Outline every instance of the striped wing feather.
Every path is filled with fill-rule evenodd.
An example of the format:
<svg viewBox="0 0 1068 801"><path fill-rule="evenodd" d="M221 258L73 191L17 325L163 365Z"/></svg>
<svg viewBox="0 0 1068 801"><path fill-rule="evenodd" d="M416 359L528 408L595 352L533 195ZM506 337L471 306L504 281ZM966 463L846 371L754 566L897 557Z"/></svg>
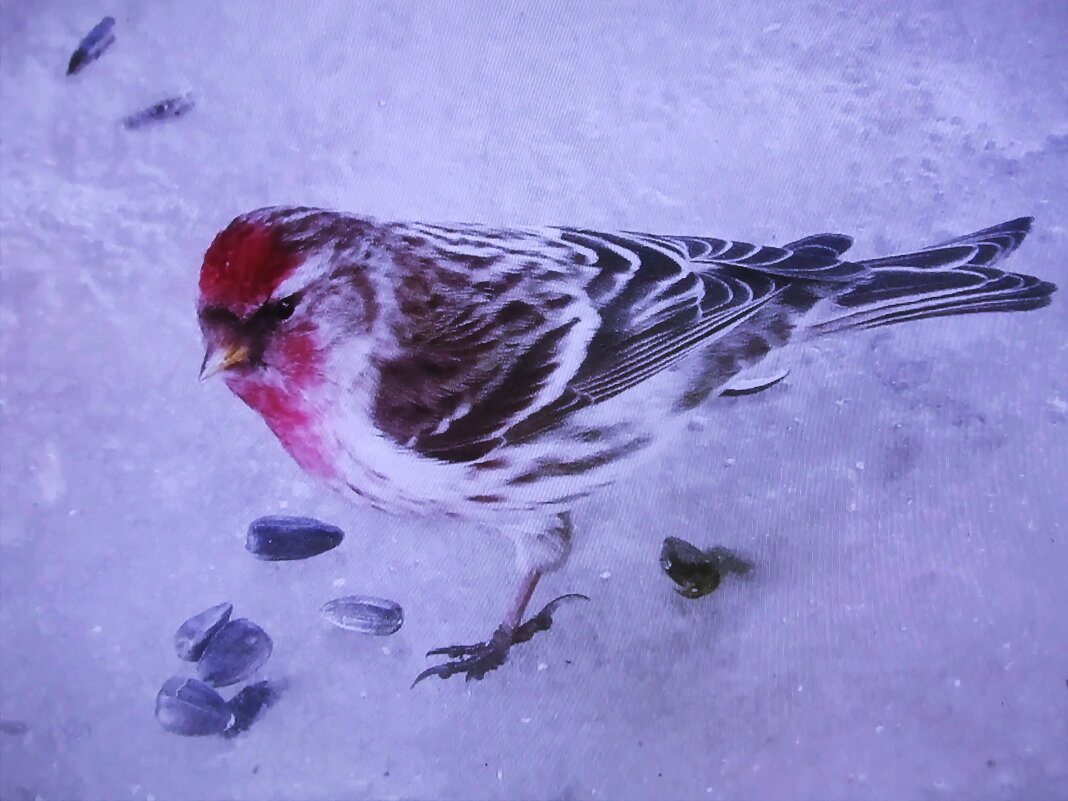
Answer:
<svg viewBox="0 0 1068 801"><path fill-rule="evenodd" d="M813 236L782 247L761 247L747 243L705 238L656 236L644 234L605 234L573 229L561 229L562 238L578 246L599 270L587 292L597 304L602 323L589 346L589 354L568 388L589 404L613 397L678 362L697 349L748 320L767 305L784 300L782 293L802 275L813 281L838 285L864 270L838 258L852 241L836 233ZM611 283L602 280L607 271L614 277ZM625 254L624 267L620 263L620 254Z"/></svg>
<svg viewBox="0 0 1068 801"><path fill-rule="evenodd" d="M717 340L723 350L748 348L753 359L787 340L798 321L821 300L828 299L832 312L806 330L816 333L872 327L949 314L1030 309L1047 304L1055 286L1031 277L1004 272L991 266L1018 246L1030 227L1030 218L1021 218L913 253L852 263L841 258L853 241L842 234L816 234L776 248L713 238L601 232L571 228L554 229L559 241L571 248L573 275L583 277L574 297L551 312L533 305L517 347L483 344L481 355L496 358L490 379L473 366L453 382L458 391L447 408L420 407L425 414L405 431L405 444L432 458L465 463L482 457L502 444L522 442L552 427L578 409L613 398ZM571 364L564 352L575 343L578 306L595 309L598 321L579 361ZM419 340L448 355L452 334L431 323L431 331ZM547 400L537 393L564 370L572 373L557 396ZM499 339L503 331L489 323L480 327L479 343ZM486 243L500 241L500 233L487 231ZM725 351L726 364L741 361ZM471 240L473 228L465 228L465 243ZM392 390L403 394L405 388L395 382Z"/></svg>

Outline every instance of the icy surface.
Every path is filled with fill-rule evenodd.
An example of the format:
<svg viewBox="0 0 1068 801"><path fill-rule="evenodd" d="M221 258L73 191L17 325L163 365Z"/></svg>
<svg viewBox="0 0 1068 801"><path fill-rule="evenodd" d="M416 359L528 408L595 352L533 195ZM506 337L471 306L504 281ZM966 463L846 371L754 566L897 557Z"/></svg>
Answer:
<svg viewBox="0 0 1068 801"><path fill-rule="evenodd" d="M390 218L552 224L718 235L774 244L825 229L855 234L860 257L936 241L1028 213L1037 227L1010 265L1068 286L1068 92L1064 2L1035 2L705 3L508 3L26 2L6 2L0 18L0 343L3 427L0 547L0 798L27 799L635 798L1063 799L1068 793L1068 293L1037 313L948 319L824 342L796 354L789 379L764 394L709 404L680 445L634 478L577 508L574 558L544 582L534 605L567 591L589 594L481 683L430 680L409 691L427 648L486 637L511 598L516 580L509 543L455 523L394 519L354 507L305 479L257 417L217 382L196 381L202 351L193 306L201 255L215 233L238 213L272 203L318 204ZM164 732L152 717L161 682L182 669L170 639L186 616L224 599L268 630L277 647L259 677L287 679L291 688L263 720L237 739L184 739ZM270 513L315 515L347 530L344 546L304 563L263 564L241 545L249 520ZM698 602L679 597L656 563L663 537L734 548L757 566ZM395 598L407 612L405 628L389 639L354 636L318 619L322 602L350 592ZM72 48L105 13L117 18L115 47L75 77L63 75ZM197 104L187 115L136 131L121 128L125 114L188 91Z"/></svg>

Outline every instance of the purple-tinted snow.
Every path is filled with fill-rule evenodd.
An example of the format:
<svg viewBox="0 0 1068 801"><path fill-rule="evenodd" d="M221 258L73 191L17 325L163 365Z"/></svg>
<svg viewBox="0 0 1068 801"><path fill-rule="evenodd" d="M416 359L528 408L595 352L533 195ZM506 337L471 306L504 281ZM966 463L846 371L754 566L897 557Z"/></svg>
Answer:
<svg viewBox="0 0 1068 801"><path fill-rule="evenodd" d="M318 204L387 218L549 224L704 234L778 244L820 230L854 234L860 257L921 245L1030 213L1036 230L1009 264L1068 287L1068 97L1064 2L977 2L579 4L330 2L116 3L7 3L0 19L0 442L0 796L5 799L670 798L729 799L1064 799L1068 785L1068 295L1035 314L967 316L817 343L794 354L789 379L760 396L725 399L704 408L684 442L632 479L577 508L573 559L545 582L533 606L566 591L589 594L482 683L428 681L409 691L427 648L485 637L511 598L516 580L509 542L457 524L394 519L353 507L306 479L257 418L218 382L198 383L201 349L194 308L199 261L215 233L237 214L270 203ZM276 649L261 677L287 679L291 689L262 721L234 740L174 737L152 719L160 683L182 669L170 641L182 619L224 598L271 633ZM270 513L314 515L350 532L342 547L304 563L263 564L242 548L248 521ZM666 535L741 551L757 568L697 602L678 597L656 561ZM393 598L405 607L406 626L387 641L340 631L318 619L322 602L355 592ZM63 74L75 44L105 13L115 17L117 45L74 77ZM134 133L121 128L127 113L189 91L198 103L189 114Z"/></svg>

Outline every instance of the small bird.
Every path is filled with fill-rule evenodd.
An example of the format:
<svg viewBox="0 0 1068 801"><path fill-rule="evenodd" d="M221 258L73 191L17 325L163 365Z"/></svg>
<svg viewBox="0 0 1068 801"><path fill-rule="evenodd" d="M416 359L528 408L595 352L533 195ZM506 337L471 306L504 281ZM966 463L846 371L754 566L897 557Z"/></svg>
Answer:
<svg viewBox="0 0 1068 801"><path fill-rule="evenodd" d="M1025 217L903 255L852 262L842 257L853 241L842 234L817 234L780 246L760 246L717 238L604 232L563 227L501 229L485 226L388 222L324 209L284 206L256 210L235 218L207 248L199 280L198 318L206 346L201 377L221 373L233 393L257 411L303 470L377 510L473 520L513 538L522 575L519 592L501 624L485 642L433 650L447 659L417 676L480 678L506 661L510 647L549 627L562 595L524 623L524 614L541 575L562 565L570 550L572 504L613 481L651 445L670 441L690 412L727 388L731 380L789 342L946 315L1035 309L1049 304L1054 284L994 266L1021 244L1033 221Z"/></svg>

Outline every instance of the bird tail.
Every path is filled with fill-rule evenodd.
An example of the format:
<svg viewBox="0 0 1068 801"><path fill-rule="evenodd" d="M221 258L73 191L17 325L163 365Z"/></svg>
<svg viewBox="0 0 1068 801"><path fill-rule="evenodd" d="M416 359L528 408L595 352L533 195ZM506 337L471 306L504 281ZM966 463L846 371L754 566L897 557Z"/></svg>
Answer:
<svg viewBox="0 0 1068 801"><path fill-rule="evenodd" d="M806 326L811 336L841 331L876 328L901 322L943 316L983 312L1032 310L1048 305L1056 285L1028 275L1006 272L994 266L1018 247L1030 230L1032 218L1023 217L911 253L857 262L865 270L856 279L829 298L819 319Z"/></svg>

